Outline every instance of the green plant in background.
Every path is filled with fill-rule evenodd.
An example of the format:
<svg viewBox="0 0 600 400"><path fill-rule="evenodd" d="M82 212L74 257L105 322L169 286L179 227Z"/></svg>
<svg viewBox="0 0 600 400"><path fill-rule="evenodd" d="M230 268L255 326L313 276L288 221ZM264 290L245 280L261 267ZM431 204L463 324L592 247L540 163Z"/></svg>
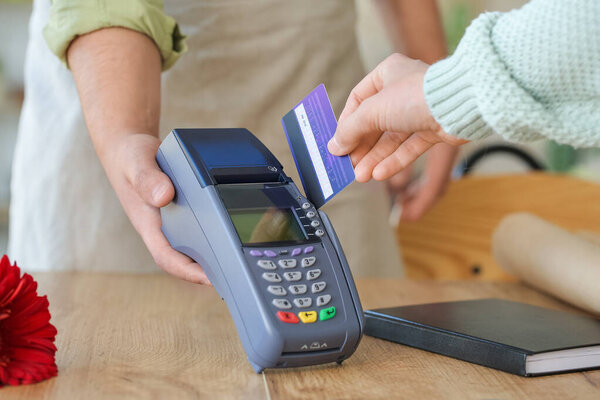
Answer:
<svg viewBox="0 0 600 400"><path fill-rule="evenodd" d="M554 141L548 141L546 145L546 152L548 160L547 165L548 169L553 172L564 173L571 171L577 162L578 158L578 151L571 146L558 143Z"/></svg>
<svg viewBox="0 0 600 400"><path fill-rule="evenodd" d="M457 2L450 6L443 18L444 29L449 53L452 54L456 48L466 29L475 15L474 15L472 6L466 2Z"/></svg>

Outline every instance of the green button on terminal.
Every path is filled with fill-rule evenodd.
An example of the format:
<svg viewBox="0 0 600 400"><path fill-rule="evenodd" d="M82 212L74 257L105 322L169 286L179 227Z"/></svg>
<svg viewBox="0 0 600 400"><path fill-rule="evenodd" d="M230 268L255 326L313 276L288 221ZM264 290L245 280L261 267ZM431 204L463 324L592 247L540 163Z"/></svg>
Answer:
<svg viewBox="0 0 600 400"><path fill-rule="evenodd" d="M334 317L336 312L336 310L334 306L333 306L320 310L320 312L319 319L322 321L330 319Z"/></svg>

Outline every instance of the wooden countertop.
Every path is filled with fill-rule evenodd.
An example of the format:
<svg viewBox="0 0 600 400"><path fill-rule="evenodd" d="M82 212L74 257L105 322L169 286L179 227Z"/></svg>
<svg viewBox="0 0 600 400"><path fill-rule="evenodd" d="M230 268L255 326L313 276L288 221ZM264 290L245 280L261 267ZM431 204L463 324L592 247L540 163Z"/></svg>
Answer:
<svg viewBox="0 0 600 400"><path fill-rule="evenodd" d="M142 275L56 272L34 274L40 285L40 293L47 294L50 301L53 322L58 329L57 344L58 377L35 385L0 388L1 399L94 399L98 398L215 399L382 399L409 398L510 399L600 399L600 370L533 378L525 378L365 336L355 354L341 366L335 364L286 370L270 370L256 375L248 363L225 305L211 288L197 286L163 275ZM505 298L558 309L573 310L568 306L517 283L410 281L406 280L360 279L357 284L365 308L491 297Z"/></svg>

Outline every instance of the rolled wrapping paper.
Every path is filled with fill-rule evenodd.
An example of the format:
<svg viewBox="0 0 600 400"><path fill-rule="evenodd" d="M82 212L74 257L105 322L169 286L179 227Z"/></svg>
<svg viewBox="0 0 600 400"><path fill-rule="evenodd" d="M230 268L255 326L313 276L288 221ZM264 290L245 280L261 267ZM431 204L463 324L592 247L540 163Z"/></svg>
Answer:
<svg viewBox="0 0 600 400"><path fill-rule="evenodd" d="M520 278L532 286L595 314L600 314L600 245L594 241L569 232L534 215L525 213L509 214L502 220L494 232L492 242L492 252L499 265L504 269Z"/></svg>
<svg viewBox="0 0 600 400"><path fill-rule="evenodd" d="M578 237L580 237L599 245L600 245L600 233L593 232L587 231L577 231L576 233Z"/></svg>

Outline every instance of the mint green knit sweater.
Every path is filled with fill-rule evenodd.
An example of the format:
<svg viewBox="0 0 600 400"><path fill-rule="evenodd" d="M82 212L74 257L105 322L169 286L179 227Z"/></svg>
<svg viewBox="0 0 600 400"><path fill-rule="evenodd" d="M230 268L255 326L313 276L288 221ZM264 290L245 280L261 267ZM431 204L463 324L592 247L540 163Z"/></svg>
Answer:
<svg viewBox="0 0 600 400"><path fill-rule="evenodd" d="M505 13L484 13L471 23L454 54L450 57L432 65L427 71L424 84L425 98L434 117L447 133L469 140L481 139L495 132L510 141L524 142L544 138L579 147L600 146L600 0L533 0L520 9Z"/></svg>

